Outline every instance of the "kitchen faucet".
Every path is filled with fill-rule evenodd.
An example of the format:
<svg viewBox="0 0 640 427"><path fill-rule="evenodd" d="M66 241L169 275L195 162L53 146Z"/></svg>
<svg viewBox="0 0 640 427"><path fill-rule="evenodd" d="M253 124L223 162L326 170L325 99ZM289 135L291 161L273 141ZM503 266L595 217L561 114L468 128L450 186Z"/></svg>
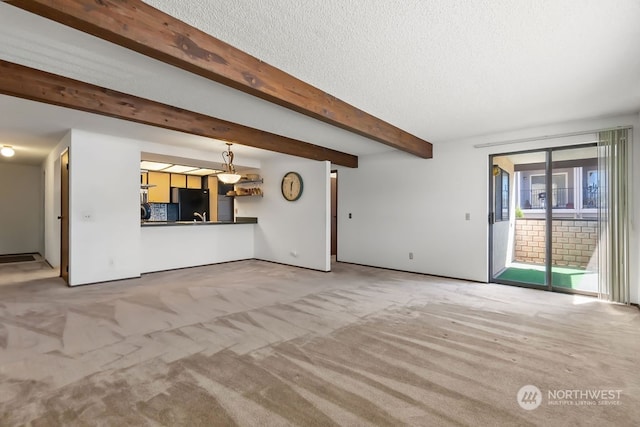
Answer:
<svg viewBox="0 0 640 427"><path fill-rule="evenodd" d="M194 214L193 215L200 218L203 222L206 222L206 212L203 212L203 214L197 213L199 212L194 212ZM195 219L194 220L195 222Z"/></svg>

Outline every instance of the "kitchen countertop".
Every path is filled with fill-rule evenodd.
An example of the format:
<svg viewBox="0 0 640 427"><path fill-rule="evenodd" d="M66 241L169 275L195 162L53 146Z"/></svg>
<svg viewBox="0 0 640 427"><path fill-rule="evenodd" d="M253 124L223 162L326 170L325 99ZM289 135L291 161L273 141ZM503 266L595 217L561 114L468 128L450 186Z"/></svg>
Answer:
<svg viewBox="0 0 640 427"><path fill-rule="evenodd" d="M141 227L177 226L195 226L218 225L252 224L256 224L258 222L257 218L253 217L239 217L234 221L205 221L207 222L199 221L147 221L141 222Z"/></svg>

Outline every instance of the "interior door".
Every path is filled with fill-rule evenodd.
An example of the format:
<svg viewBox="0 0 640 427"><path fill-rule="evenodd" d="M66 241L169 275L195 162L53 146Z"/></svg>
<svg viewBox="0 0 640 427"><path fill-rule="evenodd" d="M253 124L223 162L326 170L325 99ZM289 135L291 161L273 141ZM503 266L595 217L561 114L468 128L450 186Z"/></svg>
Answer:
<svg viewBox="0 0 640 427"><path fill-rule="evenodd" d="M60 275L68 285L69 281L68 273L69 275L69 152L67 149L61 156L61 213L59 217L61 224L61 238L60 261Z"/></svg>

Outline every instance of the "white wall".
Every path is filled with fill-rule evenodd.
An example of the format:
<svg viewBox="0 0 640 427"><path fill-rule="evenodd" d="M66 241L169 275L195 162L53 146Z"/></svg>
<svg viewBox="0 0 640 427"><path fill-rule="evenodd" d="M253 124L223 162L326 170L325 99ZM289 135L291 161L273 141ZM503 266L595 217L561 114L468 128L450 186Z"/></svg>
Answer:
<svg viewBox="0 0 640 427"><path fill-rule="evenodd" d="M470 150L453 150L436 147L433 160L419 159L404 153L395 152L385 155L360 157L358 169L341 168L339 172L338 195L338 260L401 270L435 274L475 280L486 280L487 262L486 238L488 157L476 162ZM386 172L400 170L400 179L389 179ZM468 176L482 176L483 184ZM471 215L471 221L465 221L465 212ZM481 187L481 191L473 191L474 187ZM413 253L413 260L409 259L409 253Z"/></svg>
<svg viewBox="0 0 640 427"><path fill-rule="evenodd" d="M140 166L140 149L137 141L92 133L72 129L71 136L70 159L70 267L69 275L70 286L139 276L141 267L140 246L139 194Z"/></svg>
<svg viewBox="0 0 640 427"><path fill-rule="evenodd" d="M14 164L7 162L0 162L0 225L0 254L38 253L42 252L41 237L43 233L42 214L43 209L42 192L42 176L40 167L36 166Z"/></svg>
<svg viewBox="0 0 640 427"><path fill-rule="evenodd" d="M41 167L45 175L44 203L44 250L46 259L57 268L60 263L60 223L57 218L60 214L60 155L66 148L70 149L70 262L69 281L72 286L140 276L141 273L250 258L254 256L253 224L227 226L223 229L216 226L193 230L182 227L147 230L142 236L139 217L140 152L145 151L185 157L202 158L211 153L195 150L186 150L150 142L103 135L74 129L70 131L51 152ZM254 159L249 165L260 165Z"/></svg>
<svg viewBox="0 0 640 427"><path fill-rule="evenodd" d="M141 231L142 273L197 266L238 260L254 258L254 230L255 224L237 224L203 225L196 224L192 225L156 226L144 226Z"/></svg>
<svg viewBox="0 0 640 427"><path fill-rule="evenodd" d="M338 213L338 258L342 261L486 282L488 278L488 155L578 143L579 137L518 143L474 149L474 144L480 144L577 132L584 132L617 126L635 126L634 141L634 184L639 182L640 159L639 116L635 115L579 121L443 143L434 145L434 158L429 160L419 159L404 153L394 152L389 154L359 157L359 169L339 168ZM632 271L633 301L638 302L639 284L638 267L640 260L638 247L640 218L637 205L640 200L640 185L635 184L633 189L635 202L633 214L634 222L632 233ZM387 179L386 171L402 170L401 179ZM465 221L465 213L471 213L471 221ZM414 260L409 260L409 252L414 252ZM348 213L353 213L353 219L348 219Z"/></svg>
<svg viewBox="0 0 640 427"><path fill-rule="evenodd" d="M631 191L632 195L631 206L631 225L630 258L631 302L640 303L640 113L636 117L635 127L633 130L633 144L631 153L633 158Z"/></svg>
<svg viewBox="0 0 640 427"><path fill-rule="evenodd" d="M253 197L235 198L236 216L259 217L255 230L255 258L323 271L330 271L330 163L302 159L284 155L262 161L260 173L264 180L263 187L264 197L260 198ZM292 202L285 200L281 193L281 180L288 171L298 172L303 178L303 194L299 200Z"/></svg>
<svg viewBox="0 0 640 427"><path fill-rule="evenodd" d="M61 239L60 234L60 221L58 217L61 213L60 195L61 187L61 170L60 155L69 147L71 139L71 132L68 132L48 155L42 166L44 178L44 256L48 263L58 269L60 265L60 243Z"/></svg>

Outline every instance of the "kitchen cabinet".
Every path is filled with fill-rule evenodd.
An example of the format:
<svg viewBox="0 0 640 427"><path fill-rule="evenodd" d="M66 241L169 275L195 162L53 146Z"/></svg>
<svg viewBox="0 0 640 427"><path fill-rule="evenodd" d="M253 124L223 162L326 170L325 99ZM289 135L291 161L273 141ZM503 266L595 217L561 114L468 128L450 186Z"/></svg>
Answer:
<svg viewBox="0 0 640 427"><path fill-rule="evenodd" d="M170 176L170 187L183 188L187 188L187 179L186 175L171 173Z"/></svg>
<svg viewBox="0 0 640 427"><path fill-rule="evenodd" d="M259 176L254 174L255 179L244 179L233 185L220 184L216 176L209 176L203 177L195 175L190 175L157 171L146 171L141 174L141 185L148 189L148 202L153 203L171 203L171 188L209 189L211 194L209 206L209 211L211 215L210 221L217 221L216 215L220 210L218 206L218 198L213 196L217 194L228 195L232 197L262 197L263 193L262 189L263 179L257 178ZM228 215L229 209L228 204L223 202L222 212L225 219Z"/></svg>
<svg viewBox="0 0 640 427"><path fill-rule="evenodd" d="M201 189L202 187L202 178L199 176L191 175L187 175L186 178L186 188L195 189Z"/></svg>
<svg viewBox="0 0 640 427"><path fill-rule="evenodd" d="M148 202L155 203L170 203L170 174L166 173L149 171L147 175L148 185L150 186L148 189Z"/></svg>
<svg viewBox="0 0 640 427"><path fill-rule="evenodd" d="M209 207L210 217L210 221L218 221L218 196L217 198L218 190L218 181L217 177L213 176L208 176L206 179L206 188L210 190L209 195L210 193L210 203Z"/></svg>

